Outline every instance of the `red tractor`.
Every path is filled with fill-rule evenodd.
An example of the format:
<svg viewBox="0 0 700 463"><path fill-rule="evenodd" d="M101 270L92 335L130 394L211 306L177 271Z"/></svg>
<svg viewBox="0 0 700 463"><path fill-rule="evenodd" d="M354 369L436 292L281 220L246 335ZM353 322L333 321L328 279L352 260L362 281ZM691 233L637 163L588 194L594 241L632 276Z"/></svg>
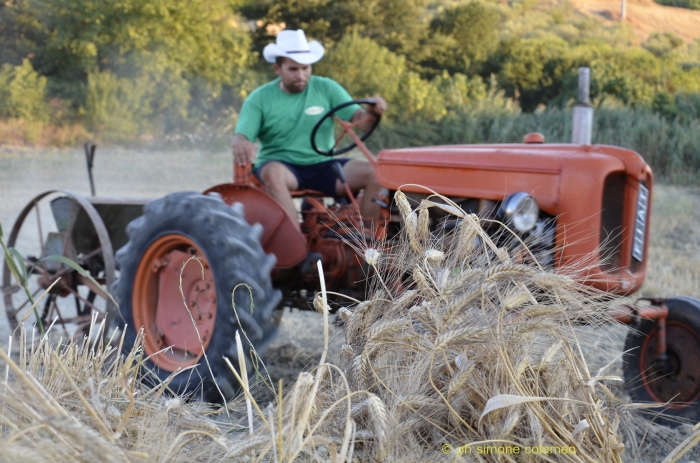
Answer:
<svg viewBox="0 0 700 463"><path fill-rule="evenodd" d="M72 295L76 299L77 317L63 320L86 323L100 296L107 307L101 317L118 322L125 330L125 346L131 346L143 328L144 349L151 371L163 380L179 369L191 368L173 379L169 387L178 392L200 391L203 400L221 400L208 369L201 358L205 351L214 376L224 395L233 395L237 383L222 357L237 358L234 334L240 328L259 352L275 335L274 311L283 306L307 308L319 286L319 276L306 258L310 253L321 257L329 291L364 298L367 264L344 239L392 240L401 228L400 216L392 200L398 188L418 202L433 190L457 203L466 211L506 223L525 240L540 263L551 268L569 265L588 255L597 257L579 276L582 281L610 293L630 295L640 288L645 278L653 179L651 170L638 153L618 147L598 145L545 144L542 135L529 133L521 144L443 146L382 150L375 158L362 143L370 134L357 135L349 123L338 121L353 143L344 150L356 145L374 167L383 191L375 200L381 207L381 216L370 232L357 233L363 226L355 198L332 200L315 191L297 191L293 196L300 198L301 233L283 209L244 168L234 167L234 182L211 187L204 192L180 192L152 201L84 197L65 191L51 205L59 231L49 235L41 254L57 253L74 259L119 301L119 312L108 300L104 289L73 269L53 260L34 267L43 288L62 275L43 308L43 318L50 321L57 297ZM624 369L630 395L635 401L672 402L666 413L700 421L700 301L690 298L653 298L638 306L615 308L610 314L636 328L627 338ZM27 306L5 265L3 277L4 304L13 329ZM26 216L49 191L27 205L9 236L8 245L13 247ZM436 212L431 215L431 227L436 233L457 225ZM322 117L320 124L341 108L335 107ZM79 284L89 287L87 297L78 292ZM191 262L183 269L183 263L194 256L202 263ZM232 311L232 291L237 312ZM26 256L28 265L37 260Z"/></svg>

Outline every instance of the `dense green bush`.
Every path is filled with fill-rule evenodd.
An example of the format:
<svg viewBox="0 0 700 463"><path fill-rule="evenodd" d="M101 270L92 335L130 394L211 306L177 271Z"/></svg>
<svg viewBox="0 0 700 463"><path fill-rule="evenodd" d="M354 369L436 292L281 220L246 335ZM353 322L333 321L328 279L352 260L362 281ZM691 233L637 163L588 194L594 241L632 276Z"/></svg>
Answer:
<svg viewBox="0 0 700 463"><path fill-rule="evenodd" d="M86 103L83 109L87 119L90 123L89 128L98 133L105 133L109 139L126 139L144 129L142 125L151 114L149 105L143 102L147 97L147 89L142 85L134 85L134 81L130 79L120 78L109 72L105 71L88 74Z"/></svg>
<svg viewBox="0 0 700 463"><path fill-rule="evenodd" d="M15 66L5 63L0 69L0 116L3 117L23 119L29 121L42 121L48 119L47 106L45 100L45 94L47 78L39 75L33 68L29 60L25 59L21 65Z"/></svg>
<svg viewBox="0 0 700 463"><path fill-rule="evenodd" d="M473 68L474 63L483 62L498 49L499 39L499 27L503 19L496 6L477 1L467 3L447 8L436 16L430 24L430 44L426 49L424 56L416 59L424 68L431 69L433 74L441 69L451 73L460 72ZM432 73L427 71L428 76Z"/></svg>

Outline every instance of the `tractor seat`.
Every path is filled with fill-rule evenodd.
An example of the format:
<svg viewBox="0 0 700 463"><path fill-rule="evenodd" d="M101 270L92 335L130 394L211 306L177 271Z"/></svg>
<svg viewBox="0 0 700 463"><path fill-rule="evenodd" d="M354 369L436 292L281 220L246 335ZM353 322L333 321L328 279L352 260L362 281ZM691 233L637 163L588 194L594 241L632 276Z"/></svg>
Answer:
<svg viewBox="0 0 700 463"><path fill-rule="evenodd" d="M310 189L301 189L290 192L293 198L300 198L308 196L319 197L325 197L329 196L322 192ZM265 188L261 181L254 175L250 175L250 182L257 187L264 190Z"/></svg>

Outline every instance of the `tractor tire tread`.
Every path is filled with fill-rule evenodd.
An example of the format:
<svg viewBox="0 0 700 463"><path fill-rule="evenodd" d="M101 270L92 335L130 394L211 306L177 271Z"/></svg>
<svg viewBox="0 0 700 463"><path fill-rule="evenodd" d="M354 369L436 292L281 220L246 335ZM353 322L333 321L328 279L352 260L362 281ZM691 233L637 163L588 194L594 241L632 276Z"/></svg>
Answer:
<svg viewBox="0 0 700 463"><path fill-rule="evenodd" d="M244 331L246 336L241 336L246 354L250 351L246 337L260 354L278 331L272 321L272 314L281 300L281 293L272 287L269 264L275 258L265 254L260 243L258 230L245 221L242 205L228 206L218 196L201 194L197 192L178 192L148 203L144 208L144 214L127 225L128 242L116 254L116 262L122 272L111 288L120 305L126 327L124 347L127 352L136 341L138 327L134 327L132 303L131 299L135 275L142 255L155 239L165 234L176 233L186 236L196 243L206 256L215 278L217 298L216 322L213 335L206 352L214 377L226 400L230 400L240 387L222 357L227 356L233 365L238 365L237 350L234 339L236 330ZM179 394L195 394L204 401L218 402L222 400L203 357L193 373L176 375L169 387ZM231 293L238 283L248 284L252 290L254 309L250 312L250 292L243 287L234 292L240 327L231 305ZM146 366L155 372L162 381L173 372L160 369L149 360ZM247 369L252 372L252 361L246 357Z"/></svg>

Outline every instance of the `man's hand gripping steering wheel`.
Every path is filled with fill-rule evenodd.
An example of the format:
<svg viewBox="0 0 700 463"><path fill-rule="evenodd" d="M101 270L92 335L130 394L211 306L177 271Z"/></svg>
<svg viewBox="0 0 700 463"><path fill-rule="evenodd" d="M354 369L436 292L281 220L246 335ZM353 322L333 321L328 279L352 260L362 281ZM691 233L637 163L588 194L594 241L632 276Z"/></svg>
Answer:
<svg viewBox="0 0 700 463"><path fill-rule="evenodd" d="M314 127L311 134L311 143L313 150L322 155L329 156L333 156L345 153L358 146L368 158L372 162L373 158L366 148L363 143L373 132L379 124L382 114L386 109L386 101L378 95L372 98L348 101L332 108L320 118ZM316 136L317 132L324 122L331 117L339 124L342 129L340 135L336 138L335 143L332 148L327 151L323 151L318 148L316 141ZM365 104L370 106L367 110L358 110L353 116L352 121L343 121L334 114L342 109L355 104ZM352 139L352 143L339 149L339 144L346 134ZM355 131L355 127L365 131L359 136Z"/></svg>

